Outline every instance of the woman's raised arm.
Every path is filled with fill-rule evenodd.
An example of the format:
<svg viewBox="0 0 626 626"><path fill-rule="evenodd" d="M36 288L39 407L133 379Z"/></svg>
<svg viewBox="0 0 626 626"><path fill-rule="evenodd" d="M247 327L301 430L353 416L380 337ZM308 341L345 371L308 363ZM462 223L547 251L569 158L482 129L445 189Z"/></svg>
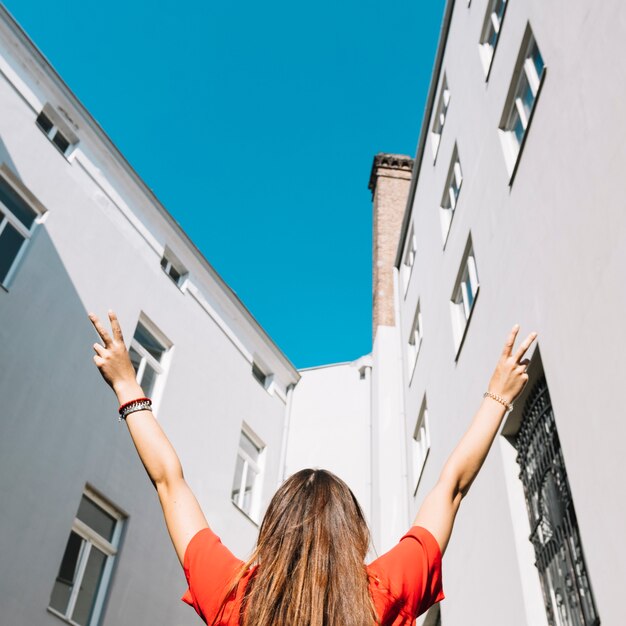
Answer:
<svg viewBox="0 0 626 626"><path fill-rule="evenodd" d="M506 411L505 405L491 397L485 397L467 430L449 457L442 470L437 484L425 498L415 518L414 525L426 527L437 540L443 554L447 546L452 530L454 520L462 499L468 492L471 485L481 468L497 433ZM493 375L488 386L488 391L509 403L513 402L520 394L528 379L526 368L529 361L523 357L537 336L534 332L528 335L514 354L513 349L519 328L516 324L509 335Z"/></svg>
<svg viewBox="0 0 626 626"><path fill-rule="evenodd" d="M156 488L163 511L168 530L181 564L183 563L185 550L190 540L199 530L208 527L206 519L194 495L184 479L181 464L173 447L150 410L141 410L129 414L125 420L135 447L152 483ZM114 312L110 310L108 314L111 325L112 335L92 312L89 317L103 342L92 345L96 353L93 359L105 381L109 384L115 393L120 405L145 396L138 382L125 345L120 325Z"/></svg>

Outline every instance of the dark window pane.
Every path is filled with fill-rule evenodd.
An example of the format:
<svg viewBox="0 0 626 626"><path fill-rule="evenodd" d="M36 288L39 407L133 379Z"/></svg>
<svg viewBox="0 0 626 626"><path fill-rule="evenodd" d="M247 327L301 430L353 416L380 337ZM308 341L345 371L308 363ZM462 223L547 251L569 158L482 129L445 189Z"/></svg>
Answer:
<svg viewBox="0 0 626 626"><path fill-rule="evenodd" d="M498 33L493 25L494 24L490 24L489 31L486 41L488 42L488 44L492 49L495 48L496 43L498 38Z"/></svg>
<svg viewBox="0 0 626 626"><path fill-rule="evenodd" d="M41 112L37 118L36 122L43 131L47 134L52 128L53 124L49 118L42 112Z"/></svg>
<svg viewBox="0 0 626 626"><path fill-rule="evenodd" d="M517 116L513 130L518 144L521 145L525 132L520 116Z"/></svg>
<svg viewBox="0 0 626 626"><path fill-rule="evenodd" d="M520 96L523 108L526 118L526 123L530 119L530 115L533 107L535 97L532 90L527 78L524 73L520 87Z"/></svg>
<svg viewBox="0 0 626 626"><path fill-rule="evenodd" d="M78 563L84 540L74 532L71 532L62 560L59 572L52 591L50 602L50 606L60 612L65 614L74 583Z"/></svg>
<svg viewBox="0 0 626 626"><path fill-rule="evenodd" d="M83 496L78 510L77 517L109 542L112 538L114 529L117 520L106 512L89 498Z"/></svg>
<svg viewBox="0 0 626 626"><path fill-rule="evenodd" d="M25 227L30 228L38 214L33 210L11 186L0 176L0 201Z"/></svg>
<svg viewBox="0 0 626 626"><path fill-rule="evenodd" d="M518 144L521 144L524 135L525 129L519 114L516 106L514 105L512 110L511 117L506 129L512 131L516 140Z"/></svg>
<svg viewBox="0 0 626 626"><path fill-rule="evenodd" d="M8 222L0 235L0 283L4 281L25 240L24 237Z"/></svg>
<svg viewBox="0 0 626 626"><path fill-rule="evenodd" d="M534 44L531 51L531 57L533 61L538 77L541 77L543 72L544 66L544 62L542 57L536 44Z"/></svg>
<svg viewBox="0 0 626 626"><path fill-rule="evenodd" d="M92 545L86 567L80 584L80 588L72 616L72 620L82 626L87 626L91 617L95 600L106 561L106 555L102 552Z"/></svg>
<svg viewBox="0 0 626 626"><path fill-rule="evenodd" d="M494 12L496 13L498 20L498 22L501 22L504 12L506 5L506 0L497 0L495 10Z"/></svg>
<svg viewBox="0 0 626 626"><path fill-rule="evenodd" d="M70 142L63 136L61 132L57 131L53 138L53 142L64 154L70 146Z"/></svg>
<svg viewBox="0 0 626 626"><path fill-rule="evenodd" d="M265 385L266 380L266 376L263 372L257 365L253 363L252 368L252 373L254 377L261 385Z"/></svg>
<svg viewBox="0 0 626 626"><path fill-rule="evenodd" d="M468 309L471 310L474 302L474 295L468 278L467 282L464 282L463 285L466 294Z"/></svg>
<svg viewBox="0 0 626 626"><path fill-rule="evenodd" d="M160 361L165 351L164 346L140 323L139 323L135 332L134 338L158 361Z"/></svg>
<svg viewBox="0 0 626 626"><path fill-rule="evenodd" d="M178 284L179 281L181 276L179 272L172 266L170 266L169 276Z"/></svg>
<svg viewBox="0 0 626 626"><path fill-rule="evenodd" d="M157 374L153 368L147 363L146 364L143 374L142 379L140 383L144 392L146 396L150 397L154 389L155 382L157 377Z"/></svg>
<svg viewBox="0 0 626 626"><path fill-rule="evenodd" d="M166 269L168 261L167 261L166 257L162 257L161 262L160 264L163 269Z"/></svg>

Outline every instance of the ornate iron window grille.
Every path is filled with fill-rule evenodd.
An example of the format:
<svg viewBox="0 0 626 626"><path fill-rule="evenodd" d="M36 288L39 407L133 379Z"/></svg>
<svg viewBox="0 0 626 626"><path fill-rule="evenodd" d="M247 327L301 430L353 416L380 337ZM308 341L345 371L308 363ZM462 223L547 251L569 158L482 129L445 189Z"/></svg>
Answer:
<svg viewBox="0 0 626 626"><path fill-rule="evenodd" d="M523 484L531 529L530 540L533 544L549 626L597 626L601 623L595 606L585 562L572 498L546 380L543 375L534 385L524 407L521 427L516 437L517 461L521 470L519 476Z"/></svg>

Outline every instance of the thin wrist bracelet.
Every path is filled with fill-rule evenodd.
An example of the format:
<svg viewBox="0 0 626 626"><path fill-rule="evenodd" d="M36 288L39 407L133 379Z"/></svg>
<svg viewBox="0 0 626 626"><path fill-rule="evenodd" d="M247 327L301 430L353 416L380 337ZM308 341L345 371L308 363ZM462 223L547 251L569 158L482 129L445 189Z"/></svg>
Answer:
<svg viewBox="0 0 626 626"><path fill-rule="evenodd" d="M505 406L508 411L511 411L513 408L513 404L508 402L507 400L500 396L491 392L486 391L483 396L485 398L489 397L496 401Z"/></svg>
<svg viewBox="0 0 626 626"><path fill-rule="evenodd" d="M134 412L144 410L151 410L152 402L150 398L144 397L143 398L139 398L121 405L119 409L119 421L125 420L128 415Z"/></svg>

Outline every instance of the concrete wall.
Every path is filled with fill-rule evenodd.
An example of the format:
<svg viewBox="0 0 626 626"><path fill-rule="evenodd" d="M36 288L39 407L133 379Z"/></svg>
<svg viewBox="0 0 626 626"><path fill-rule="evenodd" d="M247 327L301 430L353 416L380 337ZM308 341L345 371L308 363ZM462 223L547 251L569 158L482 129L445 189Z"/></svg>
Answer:
<svg viewBox="0 0 626 626"><path fill-rule="evenodd" d="M373 417L372 446L374 521L374 531L375 545L380 554L392 548L406 532L410 524L408 504L407 460L405 452L403 425L402 386L402 357L399 347L398 328L389 326L379 326L375 337L372 356L372 413Z"/></svg>
<svg viewBox="0 0 626 626"><path fill-rule="evenodd" d="M295 389L290 412L285 477L303 468L316 467L330 470L344 480L352 490L362 507L368 521L372 519L370 447L371 443L370 402L371 386L370 371L371 365L368 358L354 362L301 370L302 377Z"/></svg>
<svg viewBox="0 0 626 626"><path fill-rule="evenodd" d="M478 407L508 331L518 321L524 334L537 329L543 367L548 381L592 587L602 623L618 624L626 618L619 592L626 559L626 543L618 541L626 509L619 496L624 465L621 444L626 434L625 422L613 419L621 409L621 348L626 340L623 318L626 296L621 286L626 278L626 217L619 204L626 132L621 103L626 99L623 56L626 6L615 0L591 7L587 2L551 3L532 1L509 3L489 78L486 82L477 47L487 1L448 3L452 13L449 31L440 48L443 60L434 77L436 90L445 71L452 97L435 163L429 137L432 108L428 112L418 153L414 185L403 237L413 223L418 240L417 255L405 301L398 300L404 353L418 300L421 304L424 336L413 380L404 389L407 439L412 431L425 393L430 414L431 448L420 487L410 509L415 511ZM530 533L514 454L508 441L499 437L460 511L444 562L443 580L447 598L442 604L442 624L535 626L547 623L527 538ZM546 65L546 74L513 183L509 179L497 130L526 24L530 23ZM466 336L456 361L449 303L461 258L470 234L475 252L480 287ZM454 144L458 147L464 179L447 243L443 246L438 210Z"/></svg>

